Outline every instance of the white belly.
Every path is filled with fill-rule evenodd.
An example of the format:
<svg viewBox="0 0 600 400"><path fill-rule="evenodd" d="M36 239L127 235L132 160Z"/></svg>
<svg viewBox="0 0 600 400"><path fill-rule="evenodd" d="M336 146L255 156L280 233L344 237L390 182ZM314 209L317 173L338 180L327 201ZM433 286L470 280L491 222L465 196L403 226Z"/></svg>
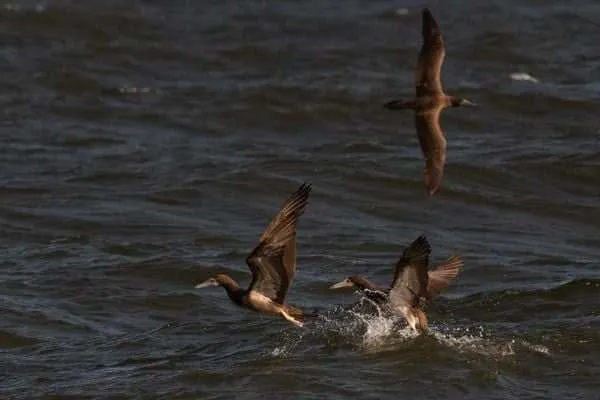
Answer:
<svg viewBox="0 0 600 400"><path fill-rule="evenodd" d="M274 314L276 315L280 314L280 306L269 298L258 292L254 291L250 291L248 294L248 302L251 308L258 312L266 314Z"/></svg>

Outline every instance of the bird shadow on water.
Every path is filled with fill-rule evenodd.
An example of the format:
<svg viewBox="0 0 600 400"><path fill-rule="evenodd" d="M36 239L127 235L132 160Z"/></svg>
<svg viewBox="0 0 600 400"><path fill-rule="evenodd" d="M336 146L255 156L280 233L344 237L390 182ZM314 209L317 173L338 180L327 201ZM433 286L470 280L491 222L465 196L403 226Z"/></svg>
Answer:
<svg viewBox="0 0 600 400"><path fill-rule="evenodd" d="M430 331L425 334L420 334L412 330L401 318L395 317L363 296L360 301L351 306L337 306L320 314L316 318L305 325L304 329L287 328L279 332L274 339L275 347L267 352L266 357L285 358L297 357L305 353L313 353L316 348L331 354L345 349L369 354L393 352L403 352L410 353L415 351L429 353L435 358L433 354L442 352L476 358L493 359L500 361L509 361L519 355L524 357L528 353L536 353L542 355L550 355L550 349L540 344L533 344L524 339L512 336L508 337L492 328L481 325L471 326L457 326L451 321L430 325Z"/></svg>

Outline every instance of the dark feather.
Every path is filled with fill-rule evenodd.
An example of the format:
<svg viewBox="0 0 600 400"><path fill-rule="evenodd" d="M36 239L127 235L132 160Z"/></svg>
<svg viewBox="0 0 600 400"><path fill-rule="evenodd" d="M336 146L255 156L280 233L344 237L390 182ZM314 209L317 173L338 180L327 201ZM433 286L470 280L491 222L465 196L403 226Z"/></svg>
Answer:
<svg viewBox="0 0 600 400"><path fill-rule="evenodd" d="M418 304L419 297L425 297L426 293L428 278L427 270L431 248L425 236L421 235L405 249L401 257L396 264L395 273L390 289L389 296L393 308L398 308L404 306L408 306L412 307Z"/></svg>
<svg viewBox="0 0 600 400"><path fill-rule="evenodd" d="M253 275L249 290L254 290L259 292L274 301L283 304L296 270L295 245L296 226L300 217L303 213L307 204L311 186L304 183L284 204L279 212L270 223L260 238L260 243L247 258L247 263Z"/></svg>
<svg viewBox="0 0 600 400"><path fill-rule="evenodd" d="M425 161L425 168L424 175L427 188L430 195L433 195L439 188L442 181L446 156L447 141L439 123L440 114L443 107L441 106L424 111L415 113L415 123L420 145Z"/></svg>
<svg viewBox="0 0 600 400"><path fill-rule="evenodd" d="M423 44L419 56L416 74L416 97L436 95L444 95L441 80L441 70L445 55L443 39L438 25L430 11L426 7L422 14L423 18L422 26Z"/></svg>

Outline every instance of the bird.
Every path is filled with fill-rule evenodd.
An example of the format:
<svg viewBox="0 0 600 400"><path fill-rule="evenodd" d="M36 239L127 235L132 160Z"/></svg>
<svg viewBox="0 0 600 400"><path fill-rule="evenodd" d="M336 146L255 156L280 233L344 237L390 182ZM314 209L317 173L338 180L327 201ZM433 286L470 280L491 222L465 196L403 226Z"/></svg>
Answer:
<svg viewBox="0 0 600 400"><path fill-rule="evenodd" d="M259 239L259 243L252 251L246 260L252 276L248 289L241 288L238 283L225 273L219 273L194 287L198 289L215 286L223 287L231 301L238 306L263 314L281 317L299 327L303 327L305 314L300 308L287 304L286 297L296 271L296 228L300 216L304 213L311 190L311 184L303 183L285 202L278 213L271 221Z"/></svg>
<svg viewBox="0 0 600 400"><path fill-rule="evenodd" d="M422 12L422 30L423 42L419 56L415 79L416 91L416 97L410 101L396 100L385 103L384 107L393 110L410 109L415 111L416 128L421 149L425 160L424 179L429 195L433 196L440 188L443 176L446 157L447 140L439 124L440 113L447 107L474 106L475 104L464 98L447 95L443 89L440 74L445 55L444 41L438 24L428 8L424 8Z"/></svg>
<svg viewBox="0 0 600 400"><path fill-rule="evenodd" d="M392 311L403 316L414 331L428 331L428 324L427 317L421 305L421 299L429 302L439 294L459 272L464 263L462 257L458 256L451 257L447 262L440 265L432 271L428 271L429 257L431 252L431 248L426 237L422 234L406 248L395 266L393 279L389 288L385 288L370 281L365 277L357 275L347 277L342 281L330 286L330 289L338 289L348 287L354 287L361 291L365 296L379 305L389 305Z"/></svg>

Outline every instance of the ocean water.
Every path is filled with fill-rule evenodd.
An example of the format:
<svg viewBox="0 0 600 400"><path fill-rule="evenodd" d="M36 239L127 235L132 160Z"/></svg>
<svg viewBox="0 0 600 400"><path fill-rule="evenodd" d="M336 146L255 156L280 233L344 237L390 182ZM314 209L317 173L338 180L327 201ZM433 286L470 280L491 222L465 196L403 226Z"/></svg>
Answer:
<svg viewBox="0 0 600 400"><path fill-rule="evenodd" d="M594 1L364 1L203 1L12 1L0 3L0 122L0 398L5 399L479 399L596 399L600 390L600 145L600 52L600 4ZM260 316L234 307L221 288L194 290L194 285L221 270L245 285L250 281L245 259L284 200L305 180L313 184L309 205L298 226L298 271L288 297L291 304L321 313L301 330L282 320ZM458 253L466 260L459 278L427 309L432 333L418 337L351 291L331 291L327 287L349 275L362 274L383 285L391 281L393 265L405 246L423 232L432 244L434 265ZM440 121L448 139L447 167L441 192L428 198L422 179L423 165L411 113L385 110L382 103L414 95L414 69L421 42L421 10L429 6L445 34L446 50L443 78L446 92L472 99L480 107L445 110Z"/></svg>

